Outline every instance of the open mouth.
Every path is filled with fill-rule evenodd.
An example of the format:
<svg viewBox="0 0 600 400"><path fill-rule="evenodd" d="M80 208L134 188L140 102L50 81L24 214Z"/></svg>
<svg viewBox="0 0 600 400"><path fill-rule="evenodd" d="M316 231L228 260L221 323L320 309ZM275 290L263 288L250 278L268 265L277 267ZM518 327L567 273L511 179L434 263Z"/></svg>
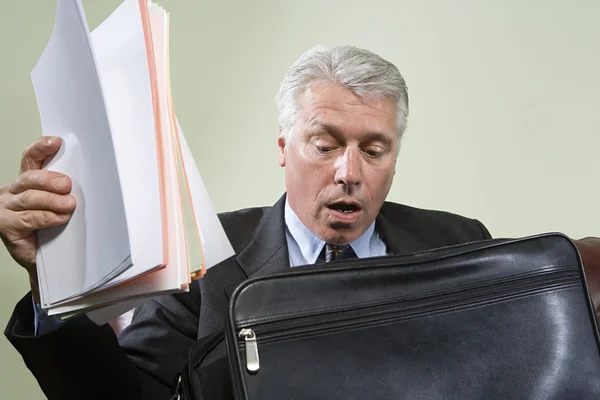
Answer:
<svg viewBox="0 0 600 400"><path fill-rule="evenodd" d="M327 206L329 209L345 214L350 214L361 210L361 209L357 204L349 203L344 203L340 202L338 203L334 203Z"/></svg>

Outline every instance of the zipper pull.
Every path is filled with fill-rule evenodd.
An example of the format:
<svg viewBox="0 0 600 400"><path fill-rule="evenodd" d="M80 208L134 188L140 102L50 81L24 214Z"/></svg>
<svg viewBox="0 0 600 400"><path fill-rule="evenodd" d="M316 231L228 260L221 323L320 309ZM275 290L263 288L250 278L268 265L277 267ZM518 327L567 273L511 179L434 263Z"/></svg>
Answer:
<svg viewBox="0 0 600 400"><path fill-rule="evenodd" d="M260 366L259 361L258 348L256 339L256 335L252 329L244 328L239 333L239 338L245 340L246 354L246 365L249 372L255 372L259 370Z"/></svg>

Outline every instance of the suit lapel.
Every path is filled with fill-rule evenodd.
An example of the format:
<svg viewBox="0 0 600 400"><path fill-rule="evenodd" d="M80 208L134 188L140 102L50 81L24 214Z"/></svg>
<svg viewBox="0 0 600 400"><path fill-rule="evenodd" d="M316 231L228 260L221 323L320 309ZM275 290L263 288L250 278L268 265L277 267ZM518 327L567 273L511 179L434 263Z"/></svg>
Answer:
<svg viewBox="0 0 600 400"><path fill-rule="evenodd" d="M277 203L272 207L261 221L252 240L244 250L235 258L246 274L248 278L267 275L276 272L284 271L290 267L285 230L284 212L285 202L285 195L283 195Z"/></svg>
<svg viewBox="0 0 600 400"><path fill-rule="evenodd" d="M392 254L396 255L427 250L429 247L413 234L401 226L402 221L400 220L395 223L390 220L386 215L386 204L384 203L376 219L376 230Z"/></svg>

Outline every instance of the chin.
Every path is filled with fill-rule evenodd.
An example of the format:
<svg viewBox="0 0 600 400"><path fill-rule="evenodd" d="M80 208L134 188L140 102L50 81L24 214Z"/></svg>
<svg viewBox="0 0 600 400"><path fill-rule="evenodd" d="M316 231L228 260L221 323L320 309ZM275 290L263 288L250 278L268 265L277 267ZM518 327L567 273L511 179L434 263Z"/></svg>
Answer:
<svg viewBox="0 0 600 400"><path fill-rule="evenodd" d="M356 240L360 236L360 232L356 229L339 229L329 228L323 235L319 235L321 239L328 243L338 245L344 245L352 242Z"/></svg>

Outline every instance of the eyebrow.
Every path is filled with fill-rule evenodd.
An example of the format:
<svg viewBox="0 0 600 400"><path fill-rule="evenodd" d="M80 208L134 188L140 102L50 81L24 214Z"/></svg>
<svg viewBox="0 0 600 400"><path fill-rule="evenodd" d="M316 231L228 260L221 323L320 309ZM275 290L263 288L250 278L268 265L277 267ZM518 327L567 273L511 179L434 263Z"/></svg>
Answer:
<svg viewBox="0 0 600 400"><path fill-rule="evenodd" d="M392 146L392 141L388 135L382 132L373 131L375 132L365 132L360 135L360 141L379 141L384 143L389 146ZM328 124L315 120L309 126L311 130L316 129L321 129L325 131L331 135L335 138L339 140L343 135L341 130L336 127L332 125Z"/></svg>

